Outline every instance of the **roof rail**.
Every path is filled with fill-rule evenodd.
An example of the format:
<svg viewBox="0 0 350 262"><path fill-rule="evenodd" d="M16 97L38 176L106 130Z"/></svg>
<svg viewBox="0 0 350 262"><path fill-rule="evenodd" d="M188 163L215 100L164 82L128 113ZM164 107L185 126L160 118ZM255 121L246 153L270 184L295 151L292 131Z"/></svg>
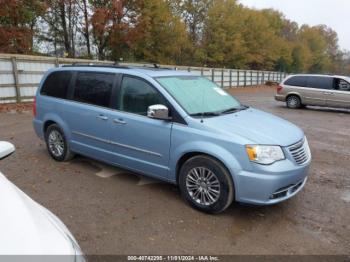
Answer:
<svg viewBox="0 0 350 262"><path fill-rule="evenodd" d="M120 65L119 63L107 64L100 64L102 63L96 64L89 62L83 63L85 62L74 62L76 63L62 65L62 67L95 67L110 68L129 69L135 68L144 69L164 70L177 70L177 68L163 67L157 64L148 64L132 65L128 66L124 65Z"/></svg>
<svg viewBox="0 0 350 262"><path fill-rule="evenodd" d="M132 68L147 69L162 70L174 70L174 68L166 67L162 67L159 65L155 63L153 64L145 64L133 65L129 67Z"/></svg>
<svg viewBox="0 0 350 262"><path fill-rule="evenodd" d="M126 69L130 69L130 67L117 64L118 63L110 64L101 64L85 63L78 62L70 64L62 65L62 67L94 67L111 68L117 68Z"/></svg>

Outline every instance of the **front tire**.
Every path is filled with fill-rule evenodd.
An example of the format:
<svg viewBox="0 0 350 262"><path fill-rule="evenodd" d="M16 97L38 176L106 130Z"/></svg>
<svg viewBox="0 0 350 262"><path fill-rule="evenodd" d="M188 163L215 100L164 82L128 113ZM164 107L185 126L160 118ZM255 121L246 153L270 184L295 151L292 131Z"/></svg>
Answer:
<svg viewBox="0 0 350 262"><path fill-rule="evenodd" d="M291 95L289 96L288 96L286 101L287 107L293 109L297 109L302 107L301 98L300 100L299 96L295 95Z"/></svg>
<svg viewBox="0 0 350 262"><path fill-rule="evenodd" d="M201 211L208 213L219 213L225 210L232 202L234 198L234 188L231 176L227 169L218 161L208 156L202 155L188 159L183 165L180 170L179 179L179 185L182 197L193 207Z"/></svg>
<svg viewBox="0 0 350 262"><path fill-rule="evenodd" d="M66 138L63 131L61 129L57 124L51 124L47 129L45 133L45 142L46 140L47 149L52 158L57 161L62 162L67 161L73 158L74 154L70 151Z"/></svg>

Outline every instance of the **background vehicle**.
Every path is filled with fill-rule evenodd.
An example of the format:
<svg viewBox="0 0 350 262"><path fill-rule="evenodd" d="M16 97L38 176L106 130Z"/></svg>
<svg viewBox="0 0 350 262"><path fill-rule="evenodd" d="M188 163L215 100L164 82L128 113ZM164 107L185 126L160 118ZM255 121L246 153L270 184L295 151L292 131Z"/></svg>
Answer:
<svg viewBox="0 0 350 262"><path fill-rule="evenodd" d="M276 100L285 102L289 108L298 108L307 105L323 106L345 108L350 108L350 78L343 76L317 75L308 75L305 74L301 75L292 75L287 77L280 85L277 90L275 97Z"/></svg>
<svg viewBox="0 0 350 262"><path fill-rule="evenodd" d="M0 172L0 190L1 194L0 203L0 255L66 255L60 258L60 261L85 261L80 248L73 236L66 227L57 217L44 207L38 204L8 180ZM14 146L7 142L0 142L0 159L5 158L15 151ZM25 256L22 260L26 261Z"/></svg>
<svg viewBox="0 0 350 262"><path fill-rule="evenodd" d="M56 161L65 161L70 159L77 153L178 185L185 200L194 207L205 212L217 213L226 209L233 200L257 204L274 204L294 196L305 185L311 157L307 141L302 130L287 121L261 111L241 105L237 100L208 79L185 72L153 68L78 66L69 66L52 70L46 74L37 92L33 123L37 135L46 141L48 152Z"/></svg>

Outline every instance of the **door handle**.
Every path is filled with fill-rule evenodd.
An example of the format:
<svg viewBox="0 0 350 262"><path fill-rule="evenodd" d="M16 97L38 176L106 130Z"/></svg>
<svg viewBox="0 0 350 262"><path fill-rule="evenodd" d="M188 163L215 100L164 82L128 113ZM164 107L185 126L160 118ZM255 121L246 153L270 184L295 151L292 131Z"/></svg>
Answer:
<svg viewBox="0 0 350 262"><path fill-rule="evenodd" d="M108 121L108 117L104 115L99 115L95 117L99 119L106 121L107 119Z"/></svg>
<svg viewBox="0 0 350 262"><path fill-rule="evenodd" d="M122 119L114 119L113 121L115 124L124 125L127 123Z"/></svg>
<svg viewBox="0 0 350 262"><path fill-rule="evenodd" d="M325 92L322 94L328 95L332 95L334 93L330 92Z"/></svg>

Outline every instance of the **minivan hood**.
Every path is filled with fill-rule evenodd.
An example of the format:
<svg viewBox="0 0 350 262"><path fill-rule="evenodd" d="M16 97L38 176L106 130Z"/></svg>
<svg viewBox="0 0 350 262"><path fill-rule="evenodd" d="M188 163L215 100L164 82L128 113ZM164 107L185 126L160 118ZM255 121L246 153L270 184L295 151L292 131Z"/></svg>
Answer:
<svg viewBox="0 0 350 262"><path fill-rule="evenodd" d="M252 108L248 108L248 109L240 111L236 113L228 114L216 117L206 118L203 123L209 127L207 128L213 128L218 132L229 134L234 134L245 138L251 142L249 143L260 144L287 146L291 145L301 140L304 136L303 131L295 125L283 119L268 113Z"/></svg>
<svg viewBox="0 0 350 262"><path fill-rule="evenodd" d="M41 206L26 195L0 173L0 190L1 194L0 203L0 255L75 255L75 251L71 242L64 233L59 229L54 221L52 213ZM74 256L68 256L65 261L74 260Z"/></svg>

